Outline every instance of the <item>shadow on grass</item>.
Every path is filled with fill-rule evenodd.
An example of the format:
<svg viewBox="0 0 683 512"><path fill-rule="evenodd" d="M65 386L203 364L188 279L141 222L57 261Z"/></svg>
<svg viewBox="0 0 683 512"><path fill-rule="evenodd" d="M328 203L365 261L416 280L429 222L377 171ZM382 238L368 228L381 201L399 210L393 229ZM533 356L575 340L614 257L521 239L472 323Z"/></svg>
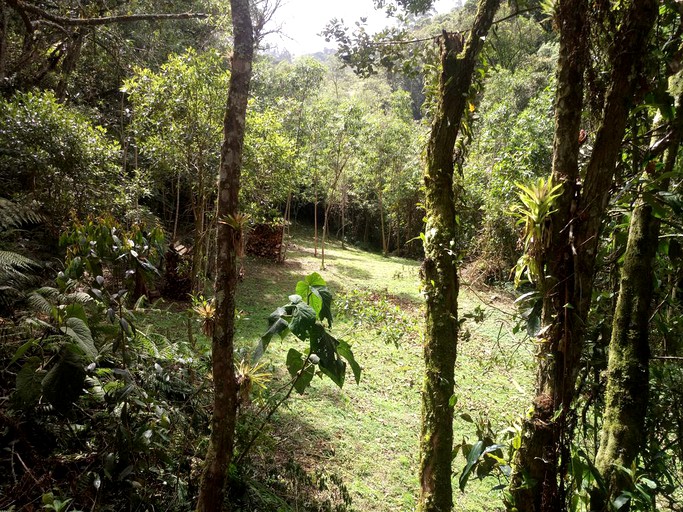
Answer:
<svg viewBox="0 0 683 512"><path fill-rule="evenodd" d="M252 450L247 460L240 469L242 473L231 484L232 492L229 498L235 510L246 511L275 510L318 511L323 510L352 511L350 496L346 485L340 477L325 470L329 460L335 456L334 442L330 433L318 428L304 416L281 408L275 415L272 422Z"/></svg>
<svg viewBox="0 0 683 512"><path fill-rule="evenodd" d="M339 271L347 275L353 279L370 279L374 276L367 270L358 268L353 266L340 263L337 263L336 266Z"/></svg>

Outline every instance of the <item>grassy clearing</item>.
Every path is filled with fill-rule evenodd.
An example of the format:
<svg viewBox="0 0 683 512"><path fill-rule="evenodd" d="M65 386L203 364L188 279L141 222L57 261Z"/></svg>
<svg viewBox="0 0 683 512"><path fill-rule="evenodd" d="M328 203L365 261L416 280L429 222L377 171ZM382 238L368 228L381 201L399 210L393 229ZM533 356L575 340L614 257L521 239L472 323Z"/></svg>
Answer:
<svg viewBox="0 0 683 512"><path fill-rule="evenodd" d="M286 301L300 278L313 271L319 271L336 296L335 335L348 341L364 370L360 386L348 379L342 391L329 381L316 380L304 396L293 396L286 409L277 415L274 430L281 447L285 447L307 467L322 467L341 476L351 492L355 509L362 511L412 511L416 503L420 400L423 367L421 355L422 301L419 291L419 264L414 261L367 253L351 247L344 249L335 241L326 248L326 270L320 270L320 260L314 257L312 240L307 233L297 233L287 262L282 266L259 260L249 260L247 275L238 292L238 305L244 317L239 326L238 339L240 344L253 345L263 331L268 313ZM531 372L528 348L520 347L511 333L510 302L503 297L477 296L464 289L461 298L462 313L467 313L479 305L485 308L485 320L481 323L466 322L472 336L461 343L457 372L458 415L466 412L475 418L486 416L497 429L515 421L530 403ZM364 319L366 311L358 311L358 305L343 299L353 290L367 290L373 303L365 308L381 308L383 302L400 308L401 316L392 318L404 335L397 344L391 342L398 334L391 324L382 330ZM496 482L490 480L482 483L472 482L465 494L456 493L457 507L470 511L492 511L501 509L499 497L487 492ZM281 342L275 341L269 349L274 368L283 368L286 351L295 343L292 337ZM474 439L474 426L458 416L455 427L455 440ZM341 314L345 305L354 310L362 323L359 327L350 316ZM455 464L458 473L465 463L460 455ZM482 306L482 299L500 309ZM263 450L273 449L265 444Z"/></svg>
<svg viewBox="0 0 683 512"><path fill-rule="evenodd" d="M271 435L255 446L252 455L254 462L282 466L291 459L310 472L321 469L340 476L351 493L354 509L360 511L413 511L416 503L418 450L420 422L420 392L423 370L421 351L423 305L419 290L419 262L397 258L386 258L333 242L326 249L326 270L320 270L320 259L315 257L310 232L297 232L286 263L279 266L265 260L248 258L245 265L246 277L239 287L237 301L240 314L236 344L242 347L253 347L265 329L268 315L293 293L297 280L314 271L320 272L335 295L333 333L351 344L357 360L363 367L362 381L358 386L349 375L342 391L328 380L315 380L304 396L294 395L275 416L269 431ZM474 311L477 306L484 308L484 322L466 322L470 337L461 341L456 373L458 402L456 407L455 440L475 439L475 425L459 415L467 413L475 420L487 417L495 430L515 422L531 401L531 358L528 346L520 345L511 332L510 301L500 294L468 291L464 285L460 298L462 314ZM494 511L503 509L498 495L489 491L497 482L491 479L485 482L471 481L465 494L455 490L456 509L472 511ZM175 314L176 308L160 308L145 317L149 329L156 328L162 333L188 332L185 316ZM291 337L281 342L275 339L268 349L268 358L274 377L273 386L279 386L289 380L284 365L286 351L297 342ZM194 342L201 347L208 347L208 341L194 324ZM455 462L454 489L457 489L457 476L466 463L460 454ZM377 316L389 318L383 327L377 323Z"/></svg>

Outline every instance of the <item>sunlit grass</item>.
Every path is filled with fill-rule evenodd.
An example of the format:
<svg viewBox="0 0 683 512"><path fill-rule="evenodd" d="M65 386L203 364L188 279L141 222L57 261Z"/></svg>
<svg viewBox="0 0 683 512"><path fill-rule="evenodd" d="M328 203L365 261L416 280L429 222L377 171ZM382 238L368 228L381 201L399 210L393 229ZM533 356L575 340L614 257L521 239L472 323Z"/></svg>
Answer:
<svg viewBox="0 0 683 512"><path fill-rule="evenodd" d="M418 485L417 473L420 421L420 394L423 370L421 343L423 308L419 285L419 262L369 253L334 242L326 248L326 268L322 271L319 258L314 258L311 234L305 231L294 234L288 260L282 266L255 259L248 262L246 280L240 285L238 304L249 317L239 322L238 343L254 344L265 327L267 315L279 305L286 303L298 280L312 271L318 271L338 297L354 289L370 290L399 304L417 325L416 332L407 332L397 345L384 342L374 329L359 330L348 320L339 315L333 329L334 334L352 344L356 358L364 368L359 386L349 377L342 391L328 380L314 380L313 385L303 396L293 395L286 409L276 415L275 436L292 437L280 443L294 448L292 455L311 467L323 467L342 476L353 497L355 509L359 511L413 511L416 505ZM530 401L531 371L528 347L520 347L511 333L513 321L506 312L511 307L508 300L494 297L494 302L502 311L484 306L480 300L490 301L490 297L477 297L463 288L460 301L463 314L479 305L486 310L484 323L466 322L472 337L461 342L456 372L458 403L456 407L455 440L475 439L474 426L458 416L466 411L474 417L485 414L497 429L515 421ZM503 509L499 494L489 492L497 481L472 482L463 495L457 489L457 477L465 463L461 455L454 462L454 499L458 508L470 511L494 511ZM290 337L282 342L274 341L269 348L269 359L275 367L283 368L286 352L296 341Z"/></svg>
<svg viewBox="0 0 683 512"><path fill-rule="evenodd" d="M355 511L413 511L417 503L420 417L420 393L423 375L422 350L423 301L420 294L418 261L371 254L333 241L326 248L326 269L321 269L320 257L315 258L311 231L294 231L286 263L280 264L257 258L245 259L246 274L237 291L238 319L235 346L248 350L254 347L266 328L268 315L294 292L297 281L312 272L320 272L335 296L333 335L350 343L363 371L359 386L349 375L342 391L329 380L316 379L303 396L294 394L274 416L269 431L272 437L254 447L252 455L255 459L295 460L309 471L323 468L342 477L352 496ZM484 308L484 322L467 321L464 326L470 336L461 336L456 373L455 442L476 440L474 425L461 417L465 412L475 419L486 417L497 430L517 421L530 402L532 378L529 342L521 343L512 333L511 302L501 293L468 290L465 283L460 294L460 316ZM142 326L173 339L195 344L201 351L208 350L211 341L203 335L199 319L189 316L190 302L185 305L159 303L139 320ZM373 300L363 306L377 311L382 300L400 308L401 321L390 340L402 335L395 345L374 325L354 325L353 318L340 313L345 295L359 289ZM463 494L458 489L457 478L465 463L461 453L454 461L454 499L457 509L475 512L503 510L500 495L489 490L499 482L472 480ZM265 371L273 374L272 389L287 383L286 351L298 342L291 336L283 341L273 340L267 351Z"/></svg>

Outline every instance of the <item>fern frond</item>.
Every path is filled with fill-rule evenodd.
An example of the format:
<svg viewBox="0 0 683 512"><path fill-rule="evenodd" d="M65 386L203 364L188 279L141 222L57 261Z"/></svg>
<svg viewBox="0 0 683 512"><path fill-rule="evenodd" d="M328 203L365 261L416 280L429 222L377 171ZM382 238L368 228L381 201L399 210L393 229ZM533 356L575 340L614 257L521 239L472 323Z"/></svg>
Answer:
<svg viewBox="0 0 683 512"><path fill-rule="evenodd" d="M36 224L42 222L43 217L31 207L13 202L0 197L0 231L29 224Z"/></svg>
<svg viewBox="0 0 683 512"><path fill-rule="evenodd" d="M94 299L88 294L84 292L80 291L75 292L69 293L66 297L66 302L71 303L77 303L84 304L88 303Z"/></svg>
<svg viewBox="0 0 683 512"><path fill-rule="evenodd" d="M38 263L31 259L15 252L0 250L0 273L9 268L21 269L28 270L33 267L38 266Z"/></svg>
<svg viewBox="0 0 683 512"><path fill-rule="evenodd" d="M35 292L30 294L28 298L28 302L32 309L42 312L47 313L51 313L52 305L46 297L41 294Z"/></svg>

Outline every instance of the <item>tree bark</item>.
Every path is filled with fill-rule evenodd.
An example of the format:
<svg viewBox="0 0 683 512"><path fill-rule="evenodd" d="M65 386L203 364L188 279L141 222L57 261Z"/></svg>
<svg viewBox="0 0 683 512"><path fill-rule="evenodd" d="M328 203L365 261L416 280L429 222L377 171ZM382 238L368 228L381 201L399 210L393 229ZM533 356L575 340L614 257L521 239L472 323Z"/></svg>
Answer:
<svg viewBox="0 0 683 512"><path fill-rule="evenodd" d="M231 76L226 111L224 119L224 139L222 147L218 186L216 279L215 284L215 328L212 344L212 363L214 387L214 405L211 435L197 505L197 512L217 512L222 510L226 473L232 458L237 405L237 388L233 359L233 346L235 311L235 292L237 281L236 250L239 245L241 233L235 223L228 220L237 214L248 96L252 72L254 49L254 37L250 12L249 0L231 0L231 9L234 39L234 50L231 60Z"/></svg>
<svg viewBox="0 0 683 512"><path fill-rule="evenodd" d="M5 4L5 3L0 3L0 81L5 79L6 74L7 50L8 13Z"/></svg>
<svg viewBox="0 0 683 512"><path fill-rule="evenodd" d="M615 468L614 464L630 467L646 441L645 430L645 420L649 399L649 319L652 308L652 302L654 275L653 268L659 238L660 220L652 214L652 207L641 198L637 201L630 220L628 240L621 275L619 292L610 340L606 390L600 446L596 459L595 466L600 472L606 485L606 495L597 489L591 496L591 510L607 512L609 504L625 490L629 490L629 485ZM668 149L665 155L662 173L665 177L674 169L680 141L680 128L682 115L678 114ZM666 177L661 184L663 190L667 190L669 181ZM650 176L645 172L643 181L650 182Z"/></svg>
<svg viewBox="0 0 683 512"><path fill-rule="evenodd" d="M459 288L457 269L455 205L453 187L454 163L453 159L455 143L467 104L467 98L478 56L501 0L480 0L470 36L464 45L462 35L444 32L439 40L442 71L439 84L439 100L427 149L427 162L424 176L426 221L422 278L426 302L426 325L424 346L425 376L422 393L422 420L419 476L421 485L418 510L422 512L449 512L452 507L451 466L453 436L453 408L448 404L454 391L454 369L457 352L457 335L458 325L457 300Z"/></svg>
<svg viewBox="0 0 683 512"><path fill-rule="evenodd" d="M556 132L554 145L553 174L556 181L565 184L552 219L551 242L545 256L547 278L544 293L543 323L545 327L539 355L539 367L533 411L523 426L522 444L517 454L508 510L515 508L521 512L557 511L565 508L564 478L573 433L569 413L574 398L587 316L590 307L596 258L602 223L633 97L647 40L657 13L657 0L633 1L627 8L610 52L612 68L605 102L591 157L586 169L584 186L579 188L577 160L582 87L571 86L571 77L579 78L583 68L586 14L588 7L586 0L560 1L557 23L561 31L560 60L558 64L558 89L556 101Z"/></svg>

